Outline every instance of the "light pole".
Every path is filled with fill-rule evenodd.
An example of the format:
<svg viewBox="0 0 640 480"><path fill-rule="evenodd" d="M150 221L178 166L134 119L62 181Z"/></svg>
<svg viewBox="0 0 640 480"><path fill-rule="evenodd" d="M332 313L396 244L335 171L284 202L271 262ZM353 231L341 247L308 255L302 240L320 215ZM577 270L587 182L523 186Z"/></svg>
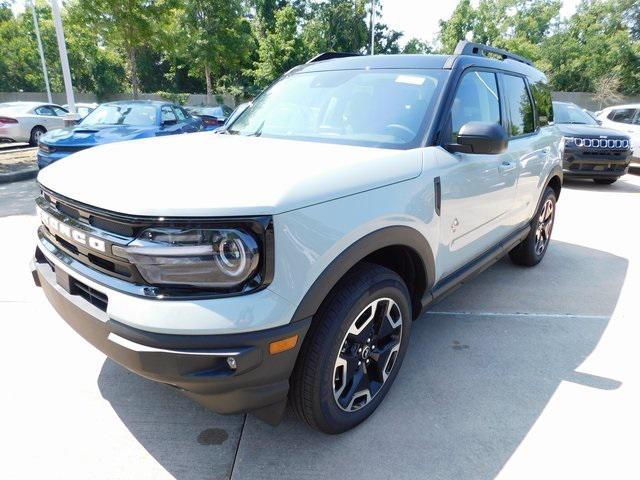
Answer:
<svg viewBox="0 0 640 480"><path fill-rule="evenodd" d="M40 59L45 83L48 101L50 103L52 103L52 98L49 81L44 54L41 38L38 20L36 10L35 3L31 2L35 33L36 33L37 42Z"/></svg>
<svg viewBox="0 0 640 480"><path fill-rule="evenodd" d="M67 102L70 113L65 120L65 124L73 124L78 118L76 111L73 89L68 60L68 58L62 23L58 4L58 0L51 0L52 11L60 57Z"/></svg>
<svg viewBox="0 0 640 480"><path fill-rule="evenodd" d="M375 29L375 0L371 0L371 37L370 54L374 56L374 51Z"/></svg>

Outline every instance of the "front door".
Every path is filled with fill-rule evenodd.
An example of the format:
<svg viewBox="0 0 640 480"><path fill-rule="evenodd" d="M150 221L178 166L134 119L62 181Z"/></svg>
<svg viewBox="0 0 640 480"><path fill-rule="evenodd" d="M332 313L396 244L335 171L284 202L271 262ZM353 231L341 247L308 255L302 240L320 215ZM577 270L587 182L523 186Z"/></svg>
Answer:
<svg viewBox="0 0 640 480"><path fill-rule="evenodd" d="M517 180L517 164L509 153L493 155L453 153L440 149L437 155L441 173L441 213L440 238L442 275L450 274L500 241L510 233L506 219L513 209ZM505 116L501 105L497 78L494 72L473 70L465 72L459 83L451 108L446 130L451 142L456 142L458 132L463 125L471 121L492 122L506 126Z"/></svg>

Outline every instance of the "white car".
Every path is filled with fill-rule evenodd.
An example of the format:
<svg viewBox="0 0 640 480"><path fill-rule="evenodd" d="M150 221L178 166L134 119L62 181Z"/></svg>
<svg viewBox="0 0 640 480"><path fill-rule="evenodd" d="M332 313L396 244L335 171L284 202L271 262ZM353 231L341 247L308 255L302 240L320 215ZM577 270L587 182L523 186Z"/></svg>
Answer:
<svg viewBox="0 0 640 480"><path fill-rule="evenodd" d="M597 118L603 126L626 133L630 137L631 143L631 147L633 151L632 160L635 163L640 163L640 104L629 104L623 105L608 107L598 112Z"/></svg>
<svg viewBox="0 0 640 480"><path fill-rule="evenodd" d="M364 421L376 409L390 389L407 351L412 324L427 307L506 254L518 265L533 266L541 261L549 246L562 180L560 141L545 76L523 58L490 47L462 42L454 55L385 55L336 58L330 53L291 70L251 104L220 135L206 132L109 144L77 152L39 172L42 194L36 201L41 220L31 274L56 310L80 335L118 363L147 378L176 387L186 395L221 414L249 412L270 423L279 422L289 397L296 414L311 427L330 433L340 433ZM505 60L485 57L487 50Z"/></svg>
<svg viewBox="0 0 640 480"><path fill-rule="evenodd" d="M76 111L80 119L84 119L87 115L97 108L100 105L97 103L75 103ZM67 110L69 110L68 104L62 106Z"/></svg>
<svg viewBox="0 0 640 480"><path fill-rule="evenodd" d="M69 112L59 105L37 102L8 102L6 103L0 103L0 141L9 142L27 142L33 146L37 146L39 140L42 135L48 131L59 129L64 127L64 118Z"/></svg>

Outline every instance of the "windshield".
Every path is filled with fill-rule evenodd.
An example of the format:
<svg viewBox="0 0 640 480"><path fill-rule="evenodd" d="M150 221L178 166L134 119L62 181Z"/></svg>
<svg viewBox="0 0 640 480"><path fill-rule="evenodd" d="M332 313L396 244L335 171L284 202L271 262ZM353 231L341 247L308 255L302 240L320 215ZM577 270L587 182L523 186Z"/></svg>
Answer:
<svg viewBox="0 0 640 480"><path fill-rule="evenodd" d="M101 105L92 112L87 115L81 123L81 125L116 125L139 126L154 126L156 123L156 109L153 105L130 104L112 104L110 105Z"/></svg>
<svg viewBox="0 0 640 480"><path fill-rule="evenodd" d="M228 133L241 135L274 137L387 148L406 148L415 143L421 134L424 122L446 74L441 70L347 70L301 73L285 77L256 99L253 103L232 125Z"/></svg>
<svg viewBox="0 0 640 480"><path fill-rule="evenodd" d="M554 122L560 124L575 124L598 125L597 121L590 115L582 110L581 108L574 104L555 103L553 104L554 110Z"/></svg>

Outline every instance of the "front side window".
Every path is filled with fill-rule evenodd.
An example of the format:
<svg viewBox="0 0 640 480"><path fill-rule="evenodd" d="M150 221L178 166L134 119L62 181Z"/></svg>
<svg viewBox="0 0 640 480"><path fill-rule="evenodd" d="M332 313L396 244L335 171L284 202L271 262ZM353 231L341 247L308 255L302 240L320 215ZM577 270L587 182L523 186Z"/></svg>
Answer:
<svg viewBox="0 0 640 480"><path fill-rule="evenodd" d="M608 118L613 121L618 123L622 123L629 124L633 123L633 120L636 113L636 109L630 108L625 109L620 109L614 110L609 114Z"/></svg>
<svg viewBox="0 0 640 480"><path fill-rule="evenodd" d="M495 73L475 71L464 75L458 87L451 109L451 123L452 141L457 143L457 136L462 126L467 123L473 121L478 121L492 123L501 123L499 98L496 78Z"/></svg>
<svg viewBox="0 0 640 480"><path fill-rule="evenodd" d="M173 109L169 106L163 106L161 109L161 120L163 123L167 122L171 123L172 122L176 122L177 120L176 114L174 113Z"/></svg>
<svg viewBox="0 0 640 480"><path fill-rule="evenodd" d="M179 121L183 121L187 118L185 113L181 108L177 107L175 107L174 110L177 117Z"/></svg>
<svg viewBox="0 0 640 480"><path fill-rule="evenodd" d="M140 126L152 126L156 124L156 107L151 105L135 104L105 104L98 107L89 114L81 123L83 126L92 125L117 125Z"/></svg>
<svg viewBox="0 0 640 480"><path fill-rule="evenodd" d="M60 107L54 107L56 106L52 107L53 111L56 116L62 117L66 116L68 112L64 109Z"/></svg>
<svg viewBox="0 0 640 480"><path fill-rule="evenodd" d="M432 116L433 102L448 72L441 70L400 70L372 69L312 72L303 72L285 77L256 99L253 103L233 124L227 133L251 136L261 136L387 148L407 148L420 142L425 117Z"/></svg>
<svg viewBox="0 0 640 480"><path fill-rule="evenodd" d="M526 134L531 133L535 130L533 110L530 97L527 90L525 82L523 78L505 74L503 76L505 88L505 102L510 114L510 136L513 137Z"/></svg>

